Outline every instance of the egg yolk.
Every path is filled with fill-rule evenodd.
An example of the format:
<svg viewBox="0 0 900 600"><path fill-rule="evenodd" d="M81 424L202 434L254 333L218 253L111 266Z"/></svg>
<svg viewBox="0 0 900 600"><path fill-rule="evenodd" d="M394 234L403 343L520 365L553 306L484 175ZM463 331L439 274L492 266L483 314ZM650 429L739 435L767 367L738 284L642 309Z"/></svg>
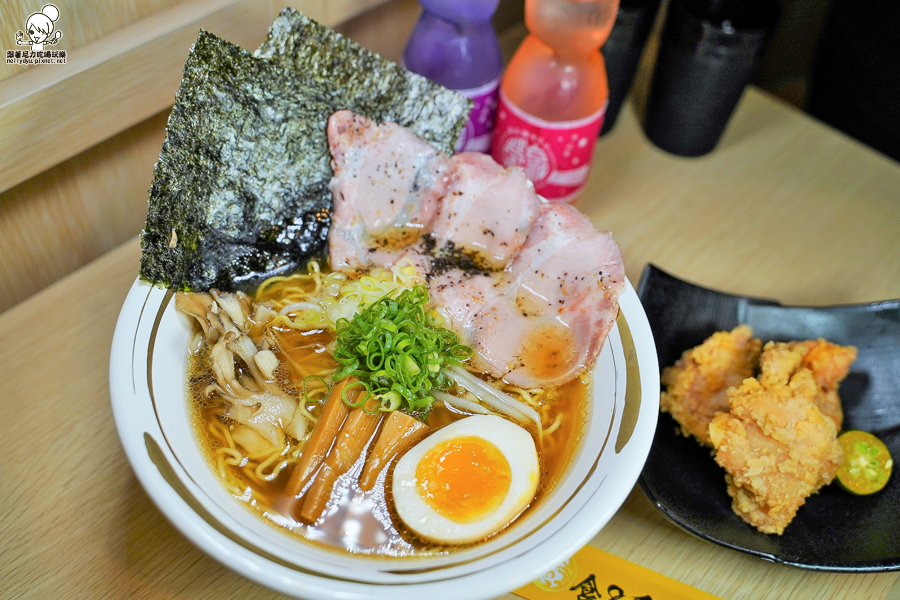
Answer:
<svg viewBox="0 0 900 600"><path fill-rule="evenodd" d="M450 520L459 523L467 523L480 520L496 509L503 501L510 487L511 473L509 462L497 446L478 436L458 436L437 444L424 455L417 465L416 474L418 492L425 502L438 513Z"/></svg>

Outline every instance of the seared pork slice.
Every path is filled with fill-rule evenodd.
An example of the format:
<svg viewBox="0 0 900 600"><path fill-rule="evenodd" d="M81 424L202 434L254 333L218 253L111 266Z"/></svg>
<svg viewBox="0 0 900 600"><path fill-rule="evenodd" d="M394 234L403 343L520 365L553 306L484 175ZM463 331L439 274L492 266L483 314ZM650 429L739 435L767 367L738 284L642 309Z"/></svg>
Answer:
<svg viewBox="0 0 900 600"><path fill-rule="evenodd" d="M487 155L474 152L456 154L449 160L451 169L450 181L433 223L432 230L438 254L461 252L470 257L480 269L501 270L507 266L524 242L540 211L540 202L532 184L520 167L504 168Z"/></svg>
<svg viewBox="0 0 900 600"><path fill-rule="evenodd" d="M411 246L400 252L396 259L391 264L385 266L392 267L397 265L413 267L418 275L424 278L428 277L432 271L432 264L433 258L429 255L424 253L423 244L421 242Z"/></svg>
<svg viewBox="0 0 900 600"><path fill-rule="evenodd" d="M475 315L469 328L476 353L474 363L495 376L527 388L560 385L595 363L618 312L618 294L624 286L625 276L620 248L609 234L599 232L587 217L571 206L560 204L546 204L541 207L541 213L522 248L509 267L507 274L497 276L511 278L508 286L500 286L498 296L487 304Z"/></svg>
<svg viewBox="0 0 900 600"><path fill-rule="evenodd" d="M431 278L428 285L429 297L438 312L447 324L448 328L456 332L465 343L471 344L476 336L474 321L477 315L488 305L493 304L508 285L502 274L494 273L453 269Z"/></svg>
<svg viewBox="0 0 900 600"><path fill-rule="evenodd" d="M446 188L448 165L446 157L405 128L390 122L379 125L370 119L346 110L333 113L328 122L328 136L334 174L331 183L334 199L334 211L329 237L329 251L332 269L350 270L389 265L409 245L417 240L430 226Z"/></svg>

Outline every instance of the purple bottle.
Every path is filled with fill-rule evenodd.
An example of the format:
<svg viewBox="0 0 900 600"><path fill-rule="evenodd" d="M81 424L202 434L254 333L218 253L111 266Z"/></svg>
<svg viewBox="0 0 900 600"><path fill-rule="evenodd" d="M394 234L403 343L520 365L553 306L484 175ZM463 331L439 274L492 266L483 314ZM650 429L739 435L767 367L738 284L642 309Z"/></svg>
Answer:
<svg viewBox="0 0 900 600"><path fill-rule="evenodd" d="M501 51L491 20L500 0L419 0L424 10L405 48L403 64L406 68L472 99L474 104L469 120L457 146L457 151L472 151L489 152L496 108L498 88L503 66Z"/></svg>

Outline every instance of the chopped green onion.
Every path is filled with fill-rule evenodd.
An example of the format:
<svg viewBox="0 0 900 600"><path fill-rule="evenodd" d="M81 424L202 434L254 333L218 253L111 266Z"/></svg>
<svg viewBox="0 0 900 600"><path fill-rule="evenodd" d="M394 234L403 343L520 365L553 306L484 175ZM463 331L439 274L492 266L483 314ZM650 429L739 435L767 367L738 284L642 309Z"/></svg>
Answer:
<svg viewBox="0 0 900 600"><path fill-rule="evenodd" d="M458 338L452 331L432 325L423 308L428 301L427 289L422 285L402 291L395 299L385 295L374 303L356 313L352 319L342 318L336 321L337 345L333 358L341 365L332 377L335 382L349 376L355 376L366 390L353 405L361 405L372 395L380 401L381 411L399 410L424 418L434 401L432 390L442 391L449 388L453 381L441 371L445 366L458 365L472 356L474 350L458 342Z"/></svg>
<svg viewBox="0 0 900 600"><path fill-rule="evenodd" d="M308 381L313 380L317 380L321 381L322 389L323 397L326 396L329 388L328 384L324 378L318 375L309 375L303 379L300 397L304 404L313 403L321 401L324 398L312 398L309 393L308 388Z"/></svg>

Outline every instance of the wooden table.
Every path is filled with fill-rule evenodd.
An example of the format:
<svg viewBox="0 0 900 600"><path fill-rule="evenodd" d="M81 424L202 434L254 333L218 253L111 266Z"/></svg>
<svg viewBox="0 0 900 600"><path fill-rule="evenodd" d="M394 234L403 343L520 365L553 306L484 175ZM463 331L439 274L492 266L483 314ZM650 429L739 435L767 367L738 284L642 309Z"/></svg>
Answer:
<svg viewBox="0 0 900 600"><path fill-rule="evenodd" d="M590 183L579 205L602 228L612 230L624 250L629 278L635 283L648 260L684 278L718 289L774 298L791 304L823 304L873 301L900 297L900 167L753 89L745 97L718 150L702 159L681 159L664 154L647 143L630 108L624 111L613 133L599 142ZM108 384L109 349L118 311L137 272L140 251L134 239L0 316L0 452L0 598L260 599L281 597L217 564L180 535L157 510L138 483L119 444L110 407ZM900 599L900 573L870 574L820 573L776 565L696 539L666 521L636 488L618 513L591 542L598 547L725 599L787 598L796 599L845 598Z"/></svg>

